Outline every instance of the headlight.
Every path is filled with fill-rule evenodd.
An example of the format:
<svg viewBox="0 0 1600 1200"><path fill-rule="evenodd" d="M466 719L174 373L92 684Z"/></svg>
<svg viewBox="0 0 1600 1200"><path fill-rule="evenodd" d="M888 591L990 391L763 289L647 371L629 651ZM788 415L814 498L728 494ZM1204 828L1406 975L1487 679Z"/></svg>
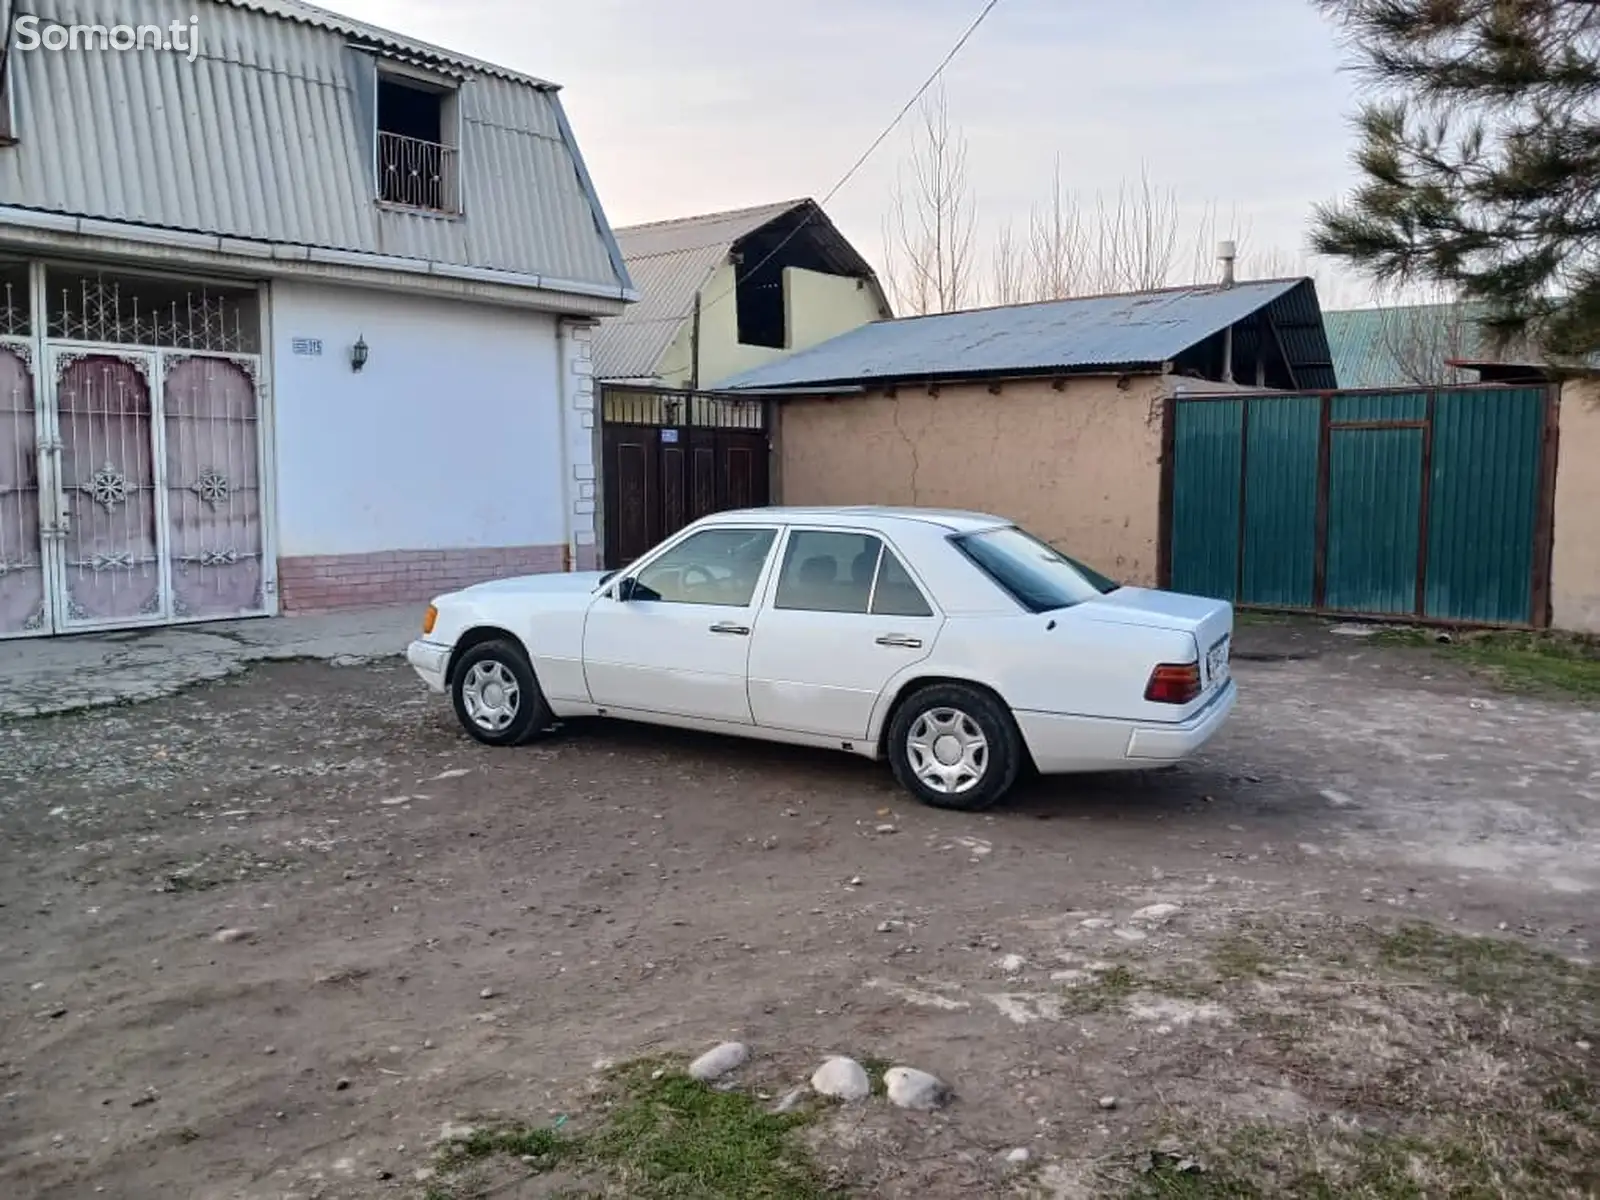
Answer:
<svg viewBox="0 0 1600 1200"><path fill-rule="evenodd" d="M427 609L423 621L422 628L422 632L425 636L431 634L434 630L438 615L436 607L430 604Z"/></svg>

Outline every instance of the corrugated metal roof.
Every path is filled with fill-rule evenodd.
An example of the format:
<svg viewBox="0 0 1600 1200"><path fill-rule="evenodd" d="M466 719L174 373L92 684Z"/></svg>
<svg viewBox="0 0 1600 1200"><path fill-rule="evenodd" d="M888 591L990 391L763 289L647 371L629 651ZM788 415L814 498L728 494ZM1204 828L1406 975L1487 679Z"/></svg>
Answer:
<svg viewBox="0 0 1600 1200"><path fill-rule="evenodd" d="M1487 347L1474 320L1481 306L1437 304L1324 312L1324 323L1339 386L1352 389L1406 387L1427 383L1462 382L1467 376L1449 366L1448 360L1487 354Z"/></svg>
<svg viewBox="0 0 1600 1200"><path fill-rule="evenodd" d="M421 60L478 73L489 74L533 86L554 88L558 86L547 81L480 60L367 23L361 22L301 0L212 0L308 24L344 35L360 43L379 46L389 51Z"/></svg>
<svg viewBox="0 0 1600 1200"><path fill-rule="evenodd" d="M603 379L651 379L657 375L662 357L692 314L695 294L700 293L740 242L789 216L805 225L812 241L833 271L866 279L877 288L876 274L813 200L801 199L621 228L614 231L628 269L641 298L619 316L603 322L595 337L594 355L596 376ZM705 296L704 303L733 303L732 296ZM771 251L756 248L757 260ZM774 236L783 235L784 227L779 225Z"/></svg>
<svg viewBox="0 0 1600 1200"><path fill-rule="evenodd" d="M515 272L594 286L624 288L627 277L554 89L453 55L448 61L461 70L463 217L449 218L388 208L375 203L373 89L376 55L352 47L362 41L398 52L443 53L291 0L214 0L201 12L200 57L192 64L180 53L99 51L12 54L19 144L0 151L0 205L271 243L393 256L462 267ZM107 23L108 8L130 21L129 0L35 0L29 7L46 20L69 24ZM138 23L189 22L193 0L139 0Z"/></svg>
<svg viewBox="0 0 1600 1200"><path fill-rule="evenodd" d="M1213 335L1267 307L1290 318L1283 323L1306 335L1298 350L1285 339L1289 359L1303 375L1302 387L1332 386L1325 342L1316 321L1315 287L1306 279L1242 282L1231 287L1203 286L1055 301L885 321L864 326L778 362L742 374L719 386L729 389L761 389L902 380L1111 368L1157 368Z"/></svg>
<svg viewBox="0 0 1600 1200"><path fill-rule="evenodd" d="M595 334L593 350L595 375L602 379L649 379L655 376L661 360L691 312L694 298L727 259L735 242L802 204L802 199L773 204L620 228L614 232L640 299L618 316L603 322Z"/></svg>

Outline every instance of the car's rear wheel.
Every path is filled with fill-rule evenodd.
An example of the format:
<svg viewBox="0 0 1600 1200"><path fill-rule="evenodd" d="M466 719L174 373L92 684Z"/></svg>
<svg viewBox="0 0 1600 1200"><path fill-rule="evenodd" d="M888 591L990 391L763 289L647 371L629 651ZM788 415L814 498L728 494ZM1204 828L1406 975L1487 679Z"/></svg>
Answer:
<svg viewBox="0 0 1600 1200"><path fill-rule="evenodd" d="M523 649L509 640L497 639L471 646L454 667L451 689L456 716L469 735L482 743L497 746L520 745L548 729L555 719L541 691L531 665Z"/></svg>
<svg viewBox="0 0 1600 1200"><path fill-rule="evenodd" d="M889 757L898 782L921 801L933 807L977 812L992 806L1005 796L1016 780L1023 758L1020 738L1010 713L998 699L983 689L961 684L934 684L915 692L900 705L891 723L888 740Z"/></svg>

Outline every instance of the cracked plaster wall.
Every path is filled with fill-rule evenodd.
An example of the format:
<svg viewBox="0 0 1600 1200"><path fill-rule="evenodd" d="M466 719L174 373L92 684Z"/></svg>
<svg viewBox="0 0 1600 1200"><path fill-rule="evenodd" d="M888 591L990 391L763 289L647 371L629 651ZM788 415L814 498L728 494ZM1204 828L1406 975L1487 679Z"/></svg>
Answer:
<svg viewBox="0 0 1600 1200"><path fill-rule="evenodd" d="M1006 382L995 395L986 383L897 388L894 392L820 399L798 398L781 402L778 452L783 504L906 504L981 510L1007 517L1088 564L1131 584L1156 584L1162 404L1167 392L1161 377L1132 377L1124 390L1114 378L1075 378L1056 391L1049 380Z"/></svg>

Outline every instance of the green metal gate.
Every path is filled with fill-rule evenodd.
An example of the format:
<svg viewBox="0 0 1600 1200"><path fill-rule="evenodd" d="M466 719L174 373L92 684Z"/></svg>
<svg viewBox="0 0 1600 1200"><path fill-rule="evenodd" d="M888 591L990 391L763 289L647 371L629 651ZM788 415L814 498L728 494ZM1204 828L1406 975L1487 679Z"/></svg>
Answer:
<svg viewBox="0 0 1600 1200"><path fill-rule="evenodd" d="M1170 406L1164 485L1167 523L1165 582L1175 590L1222 598L1243 606L1485 624L1546 625L1554 467L1555 399L1547 388L1479 387L1319 394L1179 397Z"/></svg>

